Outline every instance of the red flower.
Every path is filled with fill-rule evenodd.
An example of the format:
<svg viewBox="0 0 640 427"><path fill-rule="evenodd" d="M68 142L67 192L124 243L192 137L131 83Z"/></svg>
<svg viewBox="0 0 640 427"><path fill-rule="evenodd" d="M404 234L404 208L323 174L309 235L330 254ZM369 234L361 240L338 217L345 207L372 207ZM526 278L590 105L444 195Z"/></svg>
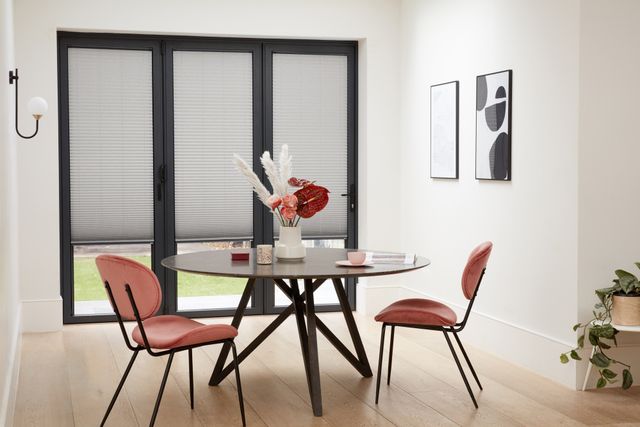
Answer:
<svg viewBox="0 0 640 427"><path fill-rule="evenodd" d="M272 210L274 210L282 203L282 199L279 197L275 195L271 195L267 200Z"/></svg>
<svg viewBox="0 0 640 427"><path fill-rule="evenodd" d="M294 187L305 187L314 183L313 182L306 179L300 179L293 177L292 177L288 180L288 184Z"/></svg>
<svg viewBox="0 0 640 427"><path fill-rule="evenodd" d="M318 186L310 183L294 193L298 200L297 213L301 218L310 218L325 207L329 200L329 190L324 187Z"/></svg>
<svg viewBox="0 0 640 427"><path fill-rule="evenodd" d="M296 208L283 207L280 212L284 219L285 218L287 220L292 220L296 215Z"/></svg>
<svg viewBox="0 0 640 427"><path fill-rule="evenodd" d="M291 194L288 194L283 197L282 202L285 207L294 209L294 212L298 204L298 200L296 196Z"/></svg>

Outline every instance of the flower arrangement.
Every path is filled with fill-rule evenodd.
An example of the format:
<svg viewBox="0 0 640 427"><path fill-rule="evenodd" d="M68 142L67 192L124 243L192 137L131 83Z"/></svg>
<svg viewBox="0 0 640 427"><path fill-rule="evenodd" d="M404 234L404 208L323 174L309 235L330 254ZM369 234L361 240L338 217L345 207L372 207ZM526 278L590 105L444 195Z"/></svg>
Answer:
<svg viewBox="0 0 640 427"><path fill-rule="evenodd" d="M329 199L329 190L324 187L316 185L314 181L292 177L292 158L289 154L288 145L283 145L276 165L269 152L265 151L261 157L261 163L273 190L273 195L265 186L247 163L238 155L234 153L234 161L238 169L246 178L261 202L271 210L283 227L296 227L301 218L310 218L327 206ZM289 186L299 189L294 192L289 193Z"/></svg>

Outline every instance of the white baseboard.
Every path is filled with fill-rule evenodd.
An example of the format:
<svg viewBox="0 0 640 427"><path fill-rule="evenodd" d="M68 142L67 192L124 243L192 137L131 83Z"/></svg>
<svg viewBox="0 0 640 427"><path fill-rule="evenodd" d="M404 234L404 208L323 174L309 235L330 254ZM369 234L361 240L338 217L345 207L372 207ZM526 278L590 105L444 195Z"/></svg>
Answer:
<svg viewBox="0 0 640 427"><path fill-rule="evenodd" d="M63 323L62 298L58 298L42 300L22 300L22 332L50 332L62 330Z"/></svg>
<svg viewBox="0 0 640 427"><path fill-rule="evenodd" d="M21 314L19 305L16 317L16 324L13 331L7 331L10 335L10 346L7 350L8 374L4 381L5 381L3 389L5 391L4 395L0 396L0 425L7 426L13 425L13 422L19 375L21 346Z"/></svg>
<svg viewBox="0 0 640 427"><path fill-rule="evenodd" d="M577 389L576 379L577 371L584 372L582 367L577 367L573 364L562 365L559 361L560 353L570 350L573 344L495 317L488 314L473 311L468 324L462 335L467 343L486 352L532 371L572 389ZM431 295L402 286L359 286L357 296L357 312L370 316L374 315L388 304L396 300L406 298L427 298L439 301L448 305L460 314L466 309L458 304L442 300Z"/></svg>

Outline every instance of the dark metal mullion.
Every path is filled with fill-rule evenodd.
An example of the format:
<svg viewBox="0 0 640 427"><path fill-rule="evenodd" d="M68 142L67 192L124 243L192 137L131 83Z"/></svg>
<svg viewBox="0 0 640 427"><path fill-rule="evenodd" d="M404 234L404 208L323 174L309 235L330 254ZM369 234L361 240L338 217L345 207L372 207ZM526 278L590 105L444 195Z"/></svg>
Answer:
<svg viewBox="0 0 640 427"><path fill-rule="evenodd" d="M347 55L347 85L348 97L347 101L348 105L347 112L348 117L347 122L347 187L349 193L354 192L349 199L347 215L347 238L345 247L350 248L358 248L358 242L357 218L358 212L358 156L357 131L358 103L357 70L358 62L356 45L353 45ZM356 278L347 278L345 281L345 289L349 305L353 311L356 307ZM350 207L350 203L355 199L353 211Z"/></svg>
<svg viewBox="0 0 640 427"><path fill-rule="evenodd" d="M164 183L159 171L164 167L165 159L164 150L165 120L163 84L164 79L162 43L156 40L152 48L152 77L153 121L153 188L152 192L154 211L153 222L154 238L151 247L152 268L158 277L164 295L167 295L166 269L160 263L165 253L165 216L166 210L165 205L167 193ZM166 303L169 299L165 297L159 312L166 312ZM161 199L160 201L154 191L159 187L161 192Z"/></svg>
<svg viewBox="0 0 640 427"><path fill-rule="evenodd" d="M68 46L64 39L58 38L58 76L59 84L58 91L59 125L59 152L60 222L60 268L61 274L60 289L63 301L63 322L68 323L73 317L74 302L73 297L73 248L71 244L70 209L70 157L69 134L68 69Z"/></svg>
<svg viewBox="0 0 640 427"><path fill-rule="evenodd" d="M256 154L254 151L254 170L256 166L259 168L259 175L264 183L266 176L263 169L260 165L259 157L265 151L273 152L273 76L272 57L273 51L266 45L262 42L261 47L262 65L261 69L262 77L261 105L262 109L262 145ZM280 313L285 310L283 306L281 309L275 307L275 286L273 281L269 279L262 279L262 287L264 292L263 305L263 314L270 314ZM263 221L262 234L264 243L273 245L274 241L273 236L274 230L272 213L261 207Z"/></svg>
<svg viewBox="0 0 640 427"><path fill-rule="evenodd" d="M164 199L163 203L164 209L164 257L176 254L175 229L175 197L174 154L174 108L173 85L173 45L163 42L162 50L163 72L163 86L164 132L164 161L165 170ZM165 272L164 277L164 285L164 313L177 313L177 272L163 268Z"/></svg>

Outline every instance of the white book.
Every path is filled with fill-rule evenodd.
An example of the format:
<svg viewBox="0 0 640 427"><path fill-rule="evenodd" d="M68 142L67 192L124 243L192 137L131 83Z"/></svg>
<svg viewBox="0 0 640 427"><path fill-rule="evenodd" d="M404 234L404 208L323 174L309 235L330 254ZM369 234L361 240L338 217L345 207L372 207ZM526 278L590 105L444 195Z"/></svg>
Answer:
<svg viewBox="0 0 640 427"><path fill-rule="evenodd" d="M371 252L366 252L365 263L384 264L414 264L417 256L413 253L407 253L403 254L393 253Z"/></svg>

